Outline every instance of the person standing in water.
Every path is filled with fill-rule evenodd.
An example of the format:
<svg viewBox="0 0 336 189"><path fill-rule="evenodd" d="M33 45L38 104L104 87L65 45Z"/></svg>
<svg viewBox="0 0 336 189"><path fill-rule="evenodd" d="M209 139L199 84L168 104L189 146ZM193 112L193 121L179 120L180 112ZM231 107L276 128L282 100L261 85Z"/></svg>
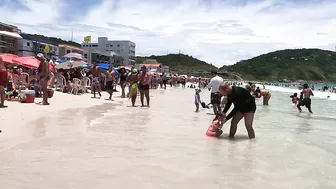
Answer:
<svg viewBox="0 0 336 189"><path fill-rule="evenodd" d="M141 69L141 73L139 75L139 87L140 95L141 107L144 107L144 97L146 97L147 105L147 107L151 106L149 105L150 101L149 92L151 80L151 75L147 70L145 66L142 66Z"/></svg>
<svg viewBox="0 0 336 189"><path fill-rule="evenodd" d="M252 92L252 96L256 98L260 98L263 97L263 105L269 105L268 103L271 97L271 93L265 89L261 89L258 87L256 88L255 84L252 84L251 88L253 93Z"/></svg>
<svg viewBox="0 0 336 189"><path fill-rule="evenodd" d="M109 95L109 100L110 100L114 101L112 100L113 90L113 86L116 75L116 71L115 73L112 69L113 65L109 65L108 71L106 73L106 89L110 96Z"/></svg>
<svg viewBox="0 0 336 189"><path fill-rule="evenodd" d="M311 98L309 97L314 96L314 95L312 91L309 87L308 84L304 84L303 87L303 89L301 93L299 102L297 106L297 107L300 113L301 112L302 112L301 106L306 106L306 108L310 111L308 112L313 113L311 109Z"/></svg>
<svg viewBox="0 0 336 189"><path fill-rule="evenodd" d="M93 96L94 94L93 98L96 98L96 90L101 98L102 94L101 96L101 92L100 94L101 88L100 84L102 77L101 70L97 63L95 62L93 67L91 71L92 77L93 75L92 85L91 87L93 91Z"/></svg>
<svg viewBox="0 0 336 189"><path fill-rule="evenodd" d="M249 91L248 91L244 88L240 87L232 86L226 83L222 83L219 88L219 91L223 96L227 96L227 103L223 111L223 112L225 116L227 112L233 103L234 107L232 111L226 116L223 122L224 123L232 118L231 122L230 131L229 137L232 138L235 136L237 130L237 126L241 119L244 118L245 122L245 126L247 130L249 138L251 139L255 138L255 133L253 127L254 113L255 115L256 109L256 105L255 100L252 96Z"/></svg>
<svg viewBox="0 0 336 189"><path fill-rule="evenodd" d="M219 87L222 83L223 82L223 78L219 76L218 76L216 72L213 72L214 75L215 73L215 77L213 77L208 85L208 89L211 90L211 94L210 97L211 103L213 107L213 111L215 115L216 115L221 112L221 97L222 97L220 93L219 92Z"/></svg>
<svg viewBox="0 0 336 189"><path fill-rule="evenodd" d="M195 90L195 94L194 99L195 97L194 101L196 108L195 112L198 112L199 110L199 106L201 103L200 95L201 89L197 88Z"/></svg>
<svg viewBox="0 0 336 189"><path fill-rule="evenodd" d="M49 105L48 100L48 92L47 90L48 82L50 79L49 63L47 62L42 53L38 53L36 57L40 62L40 64L37 70L38 70L37 78L38 77L40 81L41 91L43 92L42 99L43 97L42 104L43 105Z"/></svg>

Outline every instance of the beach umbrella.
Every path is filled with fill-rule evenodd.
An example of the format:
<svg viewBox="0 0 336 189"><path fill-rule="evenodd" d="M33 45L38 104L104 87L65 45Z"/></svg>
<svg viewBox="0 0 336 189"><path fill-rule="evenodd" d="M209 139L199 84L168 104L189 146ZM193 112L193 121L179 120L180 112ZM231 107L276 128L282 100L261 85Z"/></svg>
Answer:
<svg viewBox="0 0 336 189"><path fill-rule="evenodd" d="M39 60L33 56L28 56L24 57L20 57L13 59L13 62L17 64L21 65L25 67L33 69L37 69L38 68L40 64L40 60Z"/></svg>
<svg viewBox="0 0 336 189"><path fill-rule="evenodd" d="M85 62L81 61L69 61L62 63L55 66L56 69L69 69L74 68L81 67L85 65Z"/></svg>
<svg viewBox="0 0 336 189"><path fill-rule="evenodd" d="M13 54L1 54L0 56L3 60L5 63L14 64L16 63L12 61L14 60L12 59L18 58L18 56Z"/></svg>
<svg viewBox="0 0 336 189"><path fill-rule="evenodd" d="M65 55L64 58L74 59L83 60L84 60L84 59L83 55L82 55L78 53L69 53Z"/></svg>
<svg viewBox="0 0 336 189"><path fill-rule="evenodd" d="M110 65L111 64L105 63L98 63L98 65L101 69L105 70L109 70L108 69ZM112 70L118 74L119 74L119 72L117 68L112 67Z"/></svg>

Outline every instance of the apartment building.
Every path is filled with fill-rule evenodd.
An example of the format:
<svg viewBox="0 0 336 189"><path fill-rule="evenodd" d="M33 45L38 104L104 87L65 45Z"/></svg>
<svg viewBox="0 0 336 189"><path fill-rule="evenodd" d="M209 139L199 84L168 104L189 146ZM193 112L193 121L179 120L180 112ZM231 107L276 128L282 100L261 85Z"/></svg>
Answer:
<svg viewBox="0 0 336 189"><path fill-rule="evenodd" d="M113 53L115 57L121 56L123 59L123 65L134 65L135 63L135 43L131 41L125 40L118 41L110 40L109 41L107 37L98 37L98 42L96 43L82 43L82 48L89 52L96 50L100 52L106 52ZM92 59L89 54L88 59L88 61L91 61Z"/></svg>
<svg viewBox="0 0 336 189"><path fill-rule="evenodd" d="M17 26L7 24L3 23L0 22L0 54L5 53L15 54L18 55L18 40L22 38L20 34L21 32L18 28Z"/></svg>
<svg viewBox="0 0 336 189"><path fill-rule="evenodd" d="M39 53L45 53L44 50L46 45L50 46L49 47L49 54L48 52L47 56L58 56L59 54L59 49L57 45L50 44L32 40L26 39L20 39L19 42L18 56L34 56L38 54Z"/></svg>
<svg viewBox="0 0 336 189"><path fill-rule="evenodd" d="M80 54L84 56L85 53L87 53L87 51L78 47L73 46L65 44L60 44L58 45L59 51L59 57L62 57L69 53L76 53Z"/></svg>

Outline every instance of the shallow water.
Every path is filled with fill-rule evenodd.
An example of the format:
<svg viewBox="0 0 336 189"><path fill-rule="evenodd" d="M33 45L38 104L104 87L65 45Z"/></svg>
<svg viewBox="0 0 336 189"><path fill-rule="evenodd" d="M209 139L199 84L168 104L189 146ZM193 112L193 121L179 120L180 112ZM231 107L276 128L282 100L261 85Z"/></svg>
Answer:
<svg viewBox="0 0 336 189"><path fill-rule="evenodd" d="M233 188L237 189L270 187L275 189L294 188L316 188L327 189L336 188L335 176L336 172L336 133L334 128L336 121L335 111L336 101L318 98L314 98L312 107L315 114L310 115L304 107L301 114L291 104L287 93L273 91L269 107L261 106L262 101L258 100L254 126L257 139L248 140L243 121L239 126L235 140L227 140L228 124L224 126L224 136L219 139L206 137L205 132L213 117L210 110L203 109L198 113L194 112L193 89L170 89L165 91L160 89L152 92L152 104L150 108L137 108L127 107L130 103L126 98L123 104L107 104L89 109L71 110L40 119L37 125L30 128L30 132L24 132L31 138L31 142L7 141L0 142L17 144L9 149L0 149L0 177L1 189L27 189L46 188L50 189L69 188L83 189L102 188L149 188ZM205 103L209 101L209 92L203 91L201 96Z"/></svg>

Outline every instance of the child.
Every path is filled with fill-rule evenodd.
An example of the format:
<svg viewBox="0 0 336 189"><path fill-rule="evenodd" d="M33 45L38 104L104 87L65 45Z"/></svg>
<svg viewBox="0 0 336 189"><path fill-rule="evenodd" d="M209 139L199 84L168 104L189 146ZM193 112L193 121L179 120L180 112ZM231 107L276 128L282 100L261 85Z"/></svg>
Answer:
<svg viewBox="0 0 336 189"><path fill-rule="evenodd" d="M222 113L218 113L213 121L206 132L206 135L210 137L211 136L215 137L219 137L223 132L221 129L221 127L223 123L222 123L224 119L224 115Z"/></svg>
<svg viewBox="0 0 336 189"><path fill-rule="evenodd" d="M199 110L199 106L201 102L200 95L201 89L197 88L195 90L195 101L194 102L196 107L196 111L194 112L198 112Z"/></svg>
<svg viewBox="0 0 336 189"><path fill-rule="evenodd" d="M298 100L297 93L294 93L294 94L289 97L292 98L292 103L296 105L297 104L299 99Z"/></svg>

